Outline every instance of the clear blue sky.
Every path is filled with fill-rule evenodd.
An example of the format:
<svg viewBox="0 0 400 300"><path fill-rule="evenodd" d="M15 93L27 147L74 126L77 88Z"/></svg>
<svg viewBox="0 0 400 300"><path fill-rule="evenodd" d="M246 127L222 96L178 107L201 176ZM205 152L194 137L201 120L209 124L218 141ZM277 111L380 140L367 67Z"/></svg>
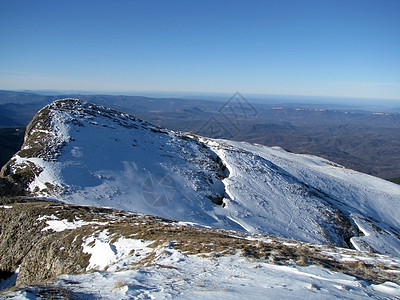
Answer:
<svg viewBox="0 0 400 300"><path fill-rule="evenodd" d="M171 91L196 92L252 93L387 98L400 99L400 0L324 1L281 0L273 1L162 1L96 0L64 1L46 0L36 1L0 0L0 89L44 89L124 92L131 91L167 92Z"/></svg>

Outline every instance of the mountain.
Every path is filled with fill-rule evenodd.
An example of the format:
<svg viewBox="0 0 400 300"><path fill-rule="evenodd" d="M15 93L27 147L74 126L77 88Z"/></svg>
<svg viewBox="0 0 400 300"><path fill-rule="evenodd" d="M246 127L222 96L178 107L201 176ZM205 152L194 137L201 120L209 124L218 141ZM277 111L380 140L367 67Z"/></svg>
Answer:
<svg viewBox="0 0 400 300"><path fill-rule="evenodd" d="M199 137L193 134L170 131L108 108L73 99L65 99L51 103L38 112L27 128L24 146L2 169L3 184L19 190L26 195L54 199L71 204L112 208L136 213L147 214L216 228L246 232L265 234L307 242L331 245L400 256L400 186L386 181L345 168L330 161L313 156L290 153L280 148Z"/></svg>
<svg viewBox="0 0 400 300"><path fill-rule="evenodd" d="M27 128L23 146L0 171L0 299L223 299L261 298L310 299L365 298L384 299L400 297L400 253L399 214L400 189L398 185L348 169L322 158L291 153L280 148L201 137L191 133L176 132L158 127L127 114L79 100L63 99L47 105L37 113Z"/></svg>

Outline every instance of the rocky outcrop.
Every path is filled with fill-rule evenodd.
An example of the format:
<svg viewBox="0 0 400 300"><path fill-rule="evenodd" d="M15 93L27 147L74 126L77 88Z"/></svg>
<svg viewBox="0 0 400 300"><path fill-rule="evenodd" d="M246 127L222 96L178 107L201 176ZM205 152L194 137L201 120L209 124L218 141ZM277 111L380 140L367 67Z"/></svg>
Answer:
<svg viewBox="0 0 400 300"><path fill-rule="evenodd" d="M48 160L52 159L58 152L64 144L64 143L54 136L53 132L51 129L51 116L52 112L47 105L38 112L27 126L24 139L24 143L20 151L17 152L18 156L23 158L28 157L36 157ZM13 167L17 157L13 156L0 170L0 196L27 195L28 193L28 184L42 171L37 166L30 162L26 162L25 166L16 172Z"/></svg>
<svg viewBox="0 0 400 300"><path fill-rule="evenodd" d="M40 283L54 278L58 275L65 273L70 273L75 274L84 272L88 264L88 255L82 252L82 239L76 236L76 232L71 231L61 232L55 232L50 230L42 231L46 227L46 223L39 220L40 216L57 214L58 209L63 209L64 206L56 203L46 202L28 202L20 198L12 198L14 202L9 199L3 198L0 208L0 275L3 279L14 272L19 268L19 272L17 284L21 285Z"/></svg>

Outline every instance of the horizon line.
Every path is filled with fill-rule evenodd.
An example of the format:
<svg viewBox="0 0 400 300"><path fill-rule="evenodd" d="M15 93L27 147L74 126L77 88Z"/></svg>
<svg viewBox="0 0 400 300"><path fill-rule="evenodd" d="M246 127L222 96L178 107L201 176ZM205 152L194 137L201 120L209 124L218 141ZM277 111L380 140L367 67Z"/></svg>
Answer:
<svg viewBox="0 0 400 300"><path fill-rule="evenodd" d="M183 91L122 91L115 91L107 90L103 91L99 90L74 90L52 89L6 89L0 88L0 91L34 93L34 94L45 95L49 93L56 93L94 95L132 96L147 96L151 95L157 98L172 97L176 98L184 96L187 97L195 97L199 96L208 97L228 97L238 93L242 95L259 98L266 97L285 97L302 98L306 97L315 99L316 98L335 99L370 100L400 101L400 98L376 97L346 96L319 95L301 94L266 93L242 92L238 91L230 92L213 92Z"/></svg>

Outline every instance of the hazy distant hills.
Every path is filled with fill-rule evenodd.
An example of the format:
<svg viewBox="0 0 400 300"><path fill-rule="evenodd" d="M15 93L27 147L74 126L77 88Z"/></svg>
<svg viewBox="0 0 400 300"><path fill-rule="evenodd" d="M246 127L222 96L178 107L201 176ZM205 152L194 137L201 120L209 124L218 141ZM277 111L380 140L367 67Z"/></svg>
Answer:
<svg viewBox="0 0 400 300"><path fill-rule="evenodd" d="M337 162L347 167L386 179L400 177L400 118L398 113L386 113L362 110L349 103L348 108L343 103L336 105L324 104L306 103L290 103L290 100L279 99L262 102L258 100L254 103L238 96L224 101L187 99L153 98L138 96L93 95L41 95L33 93L0 91L0 127L9 127L26 126L37 110L56 99L70 96L116 109L129 113L160 126L175 130L190 131L206 136L258 143L270 146L280 146L292 152L317 155Z"/></svg>

